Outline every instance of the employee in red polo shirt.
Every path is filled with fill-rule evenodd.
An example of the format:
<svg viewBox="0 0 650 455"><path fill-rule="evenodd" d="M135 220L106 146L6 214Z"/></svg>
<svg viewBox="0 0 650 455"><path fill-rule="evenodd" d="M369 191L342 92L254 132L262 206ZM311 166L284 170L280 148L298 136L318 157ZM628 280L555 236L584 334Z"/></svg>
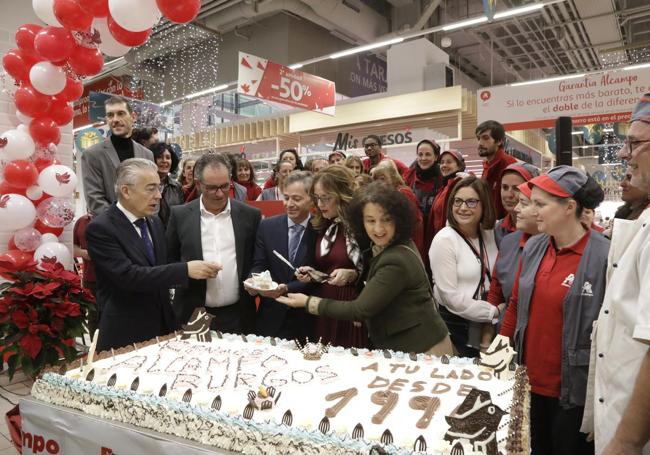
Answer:
<svg viewBox="0 0 650 455"><path fill-rule="evenodd" d="M369 174L371 169L372 169L383 160L392 160L395 164L402 178L408 170L408 168L403 162L389 157L382 153L382 143L380 138L376 135L368 135L363 140L363 146L367 158L362 160L364 174L365 173Z"/></svg>
<svg viewBox="0 0 650 455"><path fill-rule="evenodd" d="M501 198L501 177L503 172L507 166L518 161L514 157L507 155L504 148L505 138L505 131L503 125L493 120L489 120L482 123L476 128L475 132L478 142L478 150L479 156L484 157L482 178L486 180L491 191L493 200L497 213L497 220L506 216L507 212L502 203Z"/></svg>
<svg viewBox="0 0 650 455"><path fill-rule="evenodd" d="M590 353L590 339L593 321L597 318L604 297L609 241L599 233L584 226L580 219L584 209L595 209L604 199L604 192L593 179L572 166L557 166L547 173L531 180L533 211L541 234L530 238L523 249L520 269L500 333L513 339L519 363L527 366L531 387L531 442L533 454L572 455L594 453L593 442L587 442L585 434L579 432L584 409Z"/></svg>

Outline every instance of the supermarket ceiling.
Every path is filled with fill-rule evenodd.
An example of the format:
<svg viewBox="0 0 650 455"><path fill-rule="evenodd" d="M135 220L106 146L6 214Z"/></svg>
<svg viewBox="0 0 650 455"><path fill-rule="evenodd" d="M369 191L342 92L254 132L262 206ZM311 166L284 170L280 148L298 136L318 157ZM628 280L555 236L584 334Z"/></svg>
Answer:
<svg viewBox="0 0 650 455"><path fill-rule="evenodd" d="M548 3L545 7L520 16L497 20L447 32L439 31L425 36L450 55L450 61L482 86L580 73L650 62L650 0L496 0L497 12L538 3ZM361 45L483 15L483 0L203 0L201 11L193 25L202 32L189 34L186 41L188 46L210 34L234 34L245 39L248 30L276 15L286 15L321 27L350 47ZM156 47L156 39L174 33L189 33L187 27L181 31L174 24L162 23L157 27L149 45L127 58L132 64L165 53L165 41ZM378 54L386 53L384 48L378 50Z"/></svg>

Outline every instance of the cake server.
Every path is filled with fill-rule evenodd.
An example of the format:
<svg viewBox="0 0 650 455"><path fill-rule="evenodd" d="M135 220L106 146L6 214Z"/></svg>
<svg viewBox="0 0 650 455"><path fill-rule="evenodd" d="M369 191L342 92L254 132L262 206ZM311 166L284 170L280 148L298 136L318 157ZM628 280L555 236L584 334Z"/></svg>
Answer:
<svg viewBox="0 0 650 455"><path fill-rule="evenodd" d="M329 275L319 271L310 268L307 273L315 282L322 283L326 282L329 278ZM292 269L292 270L296 271L297 269L292 265L290 261L285 258L285 257L275 250L272 251L278 258Z"/></svg>

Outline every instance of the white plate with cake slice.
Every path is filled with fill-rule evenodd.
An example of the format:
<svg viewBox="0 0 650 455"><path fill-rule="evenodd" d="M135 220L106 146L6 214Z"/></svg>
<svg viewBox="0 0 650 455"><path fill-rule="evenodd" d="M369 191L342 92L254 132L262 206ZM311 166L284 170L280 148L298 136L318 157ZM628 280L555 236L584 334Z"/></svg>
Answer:
<svg viewBox="0 0 650 455"><path fill-rule="evenodd" d="M243 282L250 288L257 291L272 291L278 288L279 284L274 281L256 281L253 277L248 279Z"/></svg>

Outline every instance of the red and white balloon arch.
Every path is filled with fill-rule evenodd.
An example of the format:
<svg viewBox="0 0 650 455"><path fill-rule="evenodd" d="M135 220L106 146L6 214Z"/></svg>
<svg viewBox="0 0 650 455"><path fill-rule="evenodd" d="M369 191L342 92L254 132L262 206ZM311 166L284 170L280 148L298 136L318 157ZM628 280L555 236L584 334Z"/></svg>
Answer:
<svg viewBox="0 0 650 455"><path fill-rule="evenodd" d="M5 162L0 190L0 218L4 228L13 232L7 251L0 258L19 270L31 261L54 256L67 268L72 268L72 259L66 247L58 242L58 237L74 217L74 203L71 197L78 182L74 171L57 160L57 146L62 138L60 128L70 123L73 117L72 103L83 95L83 78L99 74L104 64L104 55L118 57L127 53L132 47L144 44L149 38L152 28L163 16L175 23L189 23L199 14L201 0L31 0L36 15L47 25L25 24L17 29L15 36L17 48L9 50L3 57L2 62L5 72L14 79L17 87L14 97L16 116L22 124L0 134L0 160Z"/></svg>

